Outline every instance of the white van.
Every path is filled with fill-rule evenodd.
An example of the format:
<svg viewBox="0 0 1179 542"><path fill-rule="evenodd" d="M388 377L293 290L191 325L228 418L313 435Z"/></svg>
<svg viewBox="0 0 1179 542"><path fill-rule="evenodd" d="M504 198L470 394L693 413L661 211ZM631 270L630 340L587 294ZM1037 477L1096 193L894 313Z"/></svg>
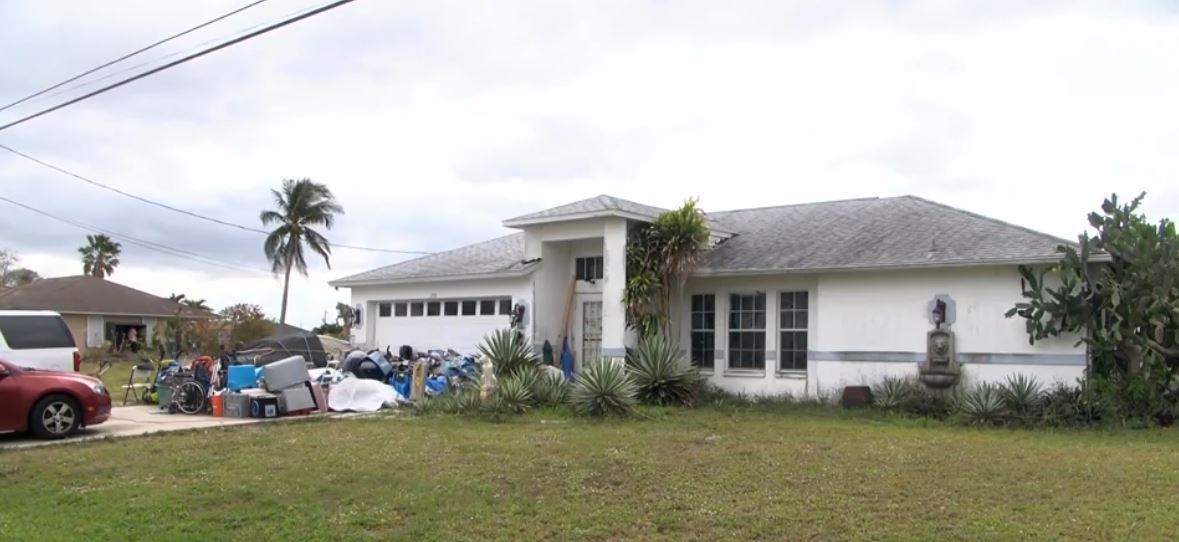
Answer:
<svg viewBox="0 0 1179 542"><path fill-rule="evenodd" d="M0 358L16 366L42 370L76 372L80 369L81 357L68 326L60 314L49 311L0 310Z"/></svg>

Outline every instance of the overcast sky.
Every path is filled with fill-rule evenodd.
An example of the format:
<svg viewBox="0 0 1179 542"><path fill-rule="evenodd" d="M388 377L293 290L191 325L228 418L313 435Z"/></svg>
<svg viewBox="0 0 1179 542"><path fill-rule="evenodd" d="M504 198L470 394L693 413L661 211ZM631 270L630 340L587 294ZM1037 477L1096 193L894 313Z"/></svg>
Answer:
<svg viewBox="0 0 1179 542"><path fill-rule="evenodd" d="M501 235L505 218L603 193L662 207L696 195L705 211L858 197L914 194L1065 237L1074 237L1105 195L1148 192L1145 209L1153 219L1179 212L1179 13L1174 2L726 1L515 1L361 0L0 133L1 143L141 196L252 227L283 177L309 177L330 186L348 212L328 237L341 243L434 252ZM0 195L88 224L258 271L229 270L153 252L126 243L113 280L160 295L182 292L219 307L236 302L258 303L277 316L282 284L267 273L260 235L202 222L99 189L0 151ZM0 4L0 103L17 98L248 2L8 0ZM87 232L0 202L0 246L18 250L24 264L49 277L81 273L77 249ZM406 257L336 249L330 271L318 261L308 278L293 282L290 323L312 327L348 293L327 287L327 280L395 262ZM233 18L136 58L125 67L196 47L327 0L270 0ZM0 113L0 124L95 87L89 86Z"/></svg>

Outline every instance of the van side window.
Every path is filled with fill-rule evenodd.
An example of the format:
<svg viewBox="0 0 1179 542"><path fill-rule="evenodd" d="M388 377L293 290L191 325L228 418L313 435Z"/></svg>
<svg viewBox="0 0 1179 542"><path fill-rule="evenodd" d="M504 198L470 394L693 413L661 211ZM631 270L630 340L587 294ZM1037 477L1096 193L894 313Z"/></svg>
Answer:
<svg viewBox="0 0 1179 542"><path fill-rule="evenodd" d="M0 316L0 333L11 350L54 348L74 348L75 344L68 327L63 319L59 317L43 316Z"/></svg>

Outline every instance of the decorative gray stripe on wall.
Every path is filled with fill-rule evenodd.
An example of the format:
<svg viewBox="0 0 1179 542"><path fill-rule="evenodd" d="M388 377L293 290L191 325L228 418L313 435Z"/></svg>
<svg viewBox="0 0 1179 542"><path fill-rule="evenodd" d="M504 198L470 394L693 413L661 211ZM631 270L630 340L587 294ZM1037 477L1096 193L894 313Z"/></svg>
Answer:
<svg viewBox="0 0 1179 542"><path fill-rule="evenodd" d="M601 348L601 355L604 357L625 357L626 353L625 348Z"/></svg>
<svg viewBox="0 0 1179 542"><path fill-rule="evenodd" d="M957 360L962 363L985 364L1045 365L1086 366L1086 358L1084 354L1059 354L1049 353L1039 354L1017 353L957 353ZM910 363L920 363L926 359L925 352L871 351L808 351L808 359L816 361L881 362Z"/></svg>

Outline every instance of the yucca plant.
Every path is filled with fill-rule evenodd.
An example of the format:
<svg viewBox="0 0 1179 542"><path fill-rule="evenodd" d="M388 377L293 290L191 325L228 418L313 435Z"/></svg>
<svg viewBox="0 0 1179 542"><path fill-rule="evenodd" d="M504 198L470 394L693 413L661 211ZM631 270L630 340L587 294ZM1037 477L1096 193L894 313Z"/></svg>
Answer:
<svg viewBox="0 0 1179 542"><path fill-rule="evenodd" d="M484 342L478 346L478 351L492 362L496 378L501 380L514 376L522 370L535 368L539 362L531 347L521 334L511 330L501 329L484 336Z"/></svg>
<svg viewBox="0 0 1179 542"><path fill-rule="evenodd" d="M679 405L690 406L694 403L700 388L700 380L698 372L686 363L682 352L674 342L662 335L655 335L642 340L638 346L632 353L628 369L637 389L637 398L645 404L660 405Z"/></svg>
<svg viewBox="0 0 1179 542"><path fill-rule="evenodd" d="M563 376L555 374L547 374L539 378L533 389L534 398L538 406L560 406L568 403L570 394L570 386L567 380Z"/></svg>
<svg viewBox="0 0 1179 542"><path fill-rule="evenodd" d="M514 376L500 382L496 398L497 406L506 411L521 414L526 412L533 406L533 397L526 381L518 376Z"/></svg>
<svg viewBox="0 0 1179 542"><path fill-rule="evenodd" d="M879 408L887 410L899 410L905 406L915 394L914 384L908 379L899 377L889 376L884 378L872 388L873 403Z"/></svg>
<svg viewBox="0 0 1179 542"><path fill-rule="evenodd" d="M1005 384L1001 385L998 390L1006 410L1024 422L1029 421L1040 414L1042 401L1043 389L1036 379L1022 374L1008 376Z"/></svg>
<svg viewBox="0 0 1179 542"><path fill-rule="evenodd" d="M570 393L570 397L575 413L586 416L625 416L633 413L636 402L636 388L627 371L622 365L607 361L599 361L590 364L580 373Z"/></svg>
<svg viewBox="0 0 1179 542"><path fill-rule="evenodd" d="M988 383L983 383L963 395L958 405L959 413L963 422L973 425L997 425L1004 420L1006 413L1004 401L998 387Z"/></svg>

